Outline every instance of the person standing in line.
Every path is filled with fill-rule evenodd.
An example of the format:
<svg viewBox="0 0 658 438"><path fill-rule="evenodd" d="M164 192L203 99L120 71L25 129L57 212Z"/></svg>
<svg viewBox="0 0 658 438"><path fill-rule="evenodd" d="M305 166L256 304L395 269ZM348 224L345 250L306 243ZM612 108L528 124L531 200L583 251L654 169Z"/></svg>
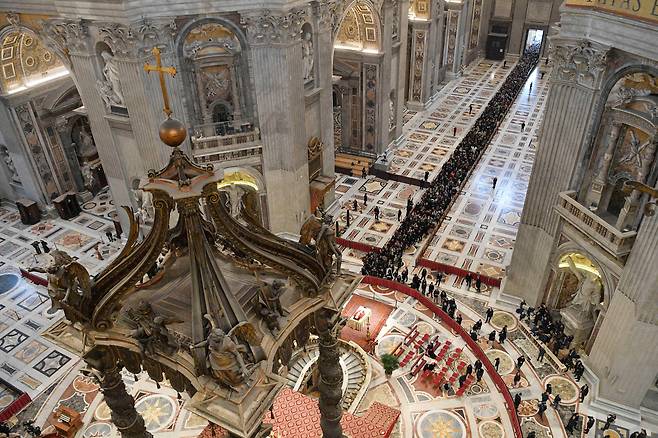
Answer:
<svg viewBox="0 0 658 438"><path fill-rule="evenodd" d="M592 427L594 426L595 420L592 416L588 416L584 431L584 434L588 434Z"/></svg>
<svg viewBox="0 0 658 438"><path fill-rule="evenodd" d="M525 122L522 121L521 124L521 131L524 132L525 130Z"/></svg>
<svg viewBox="0 0 658 438"><path fill-rule="evenodd" d="M469 115L472 114L473 105L471 104L469 104Z"/></svg>
<svg viewBox="0 0 658 438"><path fill-rule="evenodd" d="M494 363L494 367L497 373L499 371L500 359L499 357L496 357Z"/></svg>
<svg viewBox="0 0 658 438"><path fill-rule="evenodd" d="M374 211L375 221L378 222L379 222L379 219L380 211L378 206L375 206Z"/></svg>
<svg viewBox="0 0 658 438"><path fill-rule="evenodd" d="M477 293L481 293L481 291L482 283L481 278L479 274L476 278L476 289Z"/></svg>
<svg viewBox="0 0 658 438"><path fill-rule="evenodd" d="M518 393L514 396L514 402L515 410L519 411L518 410L519 406L522 400L520 393L516 392Z"/></svg>
<svg viewBox="0 0 658 438"><path fill-rule="evenodd" d="M356 199L354 199L353 202L353 210L356 212L358 209L358 203Z"/></svg>
<svg viewBox="0 0 658 438"><path fill-rule="evenodd" d="M494 347L493 346L495 342L496 335L496 331L494 330L490 332L488 339L492 347Z"/></svg>
<svg viewBox="0 0 658 438"><path fill-rule="evenodd" d="M503 64L503 68L506 68L506 60L504 60Z"/></svg>
<svg viewBox="0 0 658 438"><path fill-rule="evenodd" d="M570 418L565 429L569 435L573 434L575 427L577 424L580 417L578 413L574 413Z"/></svg>
<svg viewBox="0 0 658 438"><path fill-rule="evenodd" d="M465 281L466 283L467 289L470 289L472 281L472 277L470 273L471 272L468 272L465 277Z"/></svg>
<svg viewBox="0 0 658 438"><path fill-rule="evenodd" d="M531 82L529 86L529 91L532 92L533 83Z"/></svg>
<svg viewBox="0 0 658 438"><path fill-rule="evenodd" d="M477 382L480 382L482 378L484 373L484 369L482 368L481 368L476 371L476 378Z"/></svg>
<svg viewBox="0 0 658 438"><path fill-rule="evenodd" d="M398 222L400 222L402 217L402 212L399 208L398 210L397 217L398 218Z"/></svg>
<svg viewBox="0 0 658 438"><path fill-rule="evenodd" d="M493 317L494 312L493 308L489 307L486 312L486 315L485 322L488 323L490 322L492 317Z"/></svg>
<svg viewBox="0 0 658 438"><path fill-rule="evenodd" d="M516 368L520 370L525 362L526 358L523 356L519 356L519 357L516 362Z"/></svg>
<svg viewBox="0 0 658 438"><path fill-rule="evenodd" d="M557 393L554 399L552 404L553 408L557 410L560 404L561 400L561 395Z"/></svg>
<svg viewBox="0 0 658 438"><path fill-rule="evenodd" d="M545 349L541 344L538 349L538 356L537 360L541 363L543 362L546 350Z"/></svg>
<svg viewBox="0 0 658 438"><path fill-rule="evenodd" d="M457 129L457 127L453 127L453 137L456 137Z"/></svg>
<svg viewBox="0 0 658 438"><path fill-rule="evenodd" d="M519 372L518 370L514 377L513 382L514 387L518 387L521 380L520 370Z"/></svg>
<svg viewBox="0 0 658 438"><path fill-rule="evenodd" d="M585 398L588 394L589 390L589 386L586 384L580 388L580 402L583 403Z"/></svg>
<svg viewBox="0 0 658 438"><path fill-rule="evenodd" d="M362 170L362 178L367 178L367 174L368 175L366 167L363 167Z"/></svg>
<svg viewBox="0 0 658 438"><path fill-rule="evenodd" d="M610 428L610 427L614 422L616 419L616 415L614 414L609 414L604 425L602 429L602 432Z"/></svg>
<svg viewBox="0 0 658 438"><path fill-rule="evenodd" d="M36 241L35 241L31 243L31 247L32 245L37 255L42 254L41 247L40 248L40 243Z"/></svg>
<svg viewBox="0 0 658 438"><path fill-rule="evenodd" d="M363 199L364 205L364 206L368 206L367 205L368 200L367 193L364 193Z"/></svg>
<svg viewBox="0 0 658 438"><path fill-rule="evenodd" d="M496 189L497 181L498 180L497 177L493 177L492 182L492 190L495 190Z"/></svg>
<svg viewBox="0 0 658 438"><path fill-rule="evenodd" d="M349 227L350 225L350 211L351 210L347 209L346 216L346 227Z"/></svg>

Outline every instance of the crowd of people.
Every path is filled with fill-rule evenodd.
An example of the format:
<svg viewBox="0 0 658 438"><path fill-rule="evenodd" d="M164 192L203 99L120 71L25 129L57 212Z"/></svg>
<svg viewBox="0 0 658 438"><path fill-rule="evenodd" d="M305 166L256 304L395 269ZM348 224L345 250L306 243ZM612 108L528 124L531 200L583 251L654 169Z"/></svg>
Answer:
<svg viewBox="0 0 658 438"><path fill-rule="evenodd" d="M475 123L473 127L462 140L446 163L442 167L437 177L432 181L416 206L409 199L407 207L407 215L387 244L378 252L371 252L364 257L363 274L385 277L388 268L395 270L399 268L404 249L422 240L441 220L472 170L487 147L529 75L536 65L539 57L539 45L527 50Z"/></svg>

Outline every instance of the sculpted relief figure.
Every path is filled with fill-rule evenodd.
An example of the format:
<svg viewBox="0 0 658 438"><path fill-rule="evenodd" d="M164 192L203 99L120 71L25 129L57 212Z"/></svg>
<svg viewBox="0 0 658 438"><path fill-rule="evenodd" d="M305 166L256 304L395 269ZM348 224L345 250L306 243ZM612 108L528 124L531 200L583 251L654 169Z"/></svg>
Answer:
<svg viewBox="0 0 658 438"><path fill-rule="evenodd" d="M247 348L229 334L226 334L223 330L218 327L213 326L208 335L207 339L191 347L196 348L205 347L207 366L214 378L224 385L230 387L235 387L244 383L251 373L250 369L243 356L247 354ZM206 318L210 321L213 322L210 316L206 314Z"/></svg>
<svg viewBox="0 0 658 438"><path fill-rule="evenodd" d="M156 352L160 352L166 355L171 355L178 351L180 344L174 335L166 326L170 324L181 323L183 321L173 318L167 318L156 314L150 304L141 299L136 307L127 311L123 318L133 329L130 334L138 341L142 354L148 356L154 356Z"/></svg>
<svg viewBox="0 0 658 438"><path fill-rule="evenodd" d="M336 243L335 230L332 216L323 214L321 219L313 215L305 222L300 231L300 240L299 242L312 248L312 242L315 241L315 249L318 259L328 273L332 270L333 257L336 256L336 274L340 276L341 268L342 255Z"/></svg>
<svg viewBox="0 0 658 438"><path fill-rule="evenodd" d="M281 305L281 296L285 293L286 289L285 283L279 280L275 280L270 285L262 280L256 304L256 310L259 315L265 322L269 330L276 336L280 327L278 319L289 314Z"/></svg>
<svg viewBox="0 0 658 438"><path fill-rule="evenodd" d="M570 271L579 279L578 288L572 299L567 305L567 309L572 309L583 315L589 319L593 318L595 308L600 302L601 285L598 277L593 274L581 271L577 269L573 261L572 257L568 257L567 261Z"/></svg>
<svg viewBox="0 0 658 438"><path fill-rule="evenodd" d="M116 102L117 105L124 105L124 97L120 80L120 74L115 60L112 54L107 51L105 51L100 54L104 61L103 75L105 79L104 88L107 94L110 89L112 93L109 98L103 100Z"/></svg>
<svg viewBox="0 0 658 438"><path fill-rule="evenodd" d="M82 313L90 303L91 297L91 279L89 274L85 268L64 251L58 250L54 250L49 253L51 260L46 268L38 267L31 268L29 272L38 272L47 274L48 286L48 293L51 299L53 310L63 309L67 319L73 322L81 322L86 318Z"/></svg>

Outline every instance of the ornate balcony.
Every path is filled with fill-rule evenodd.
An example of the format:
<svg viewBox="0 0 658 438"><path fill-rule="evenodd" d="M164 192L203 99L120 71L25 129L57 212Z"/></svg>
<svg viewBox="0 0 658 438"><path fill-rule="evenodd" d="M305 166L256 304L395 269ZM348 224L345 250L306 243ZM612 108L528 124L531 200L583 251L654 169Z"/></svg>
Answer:
<svg viewBox="0 0 658 438"><path fill-rule="evenodd" d="M559 215L596 242L604 249L616 257L621 258L629 254L633 246L636 236L636 231L620 231L615 226L610 224L577 201L575 191L566 191L559 194L559 203L555 208Z"/></svg>
<svg viewBox="0 0 658 438"><path fill-rule="evenodd" d="M227 161L238 160L262 155L262 146L259 128L250 127L238 132L228 134L218 133L220 134L209 136L204 136L201 130L196 129L196 135L192 136L192 152L195 162L200 163L209 163L221 161Z"/></svg>

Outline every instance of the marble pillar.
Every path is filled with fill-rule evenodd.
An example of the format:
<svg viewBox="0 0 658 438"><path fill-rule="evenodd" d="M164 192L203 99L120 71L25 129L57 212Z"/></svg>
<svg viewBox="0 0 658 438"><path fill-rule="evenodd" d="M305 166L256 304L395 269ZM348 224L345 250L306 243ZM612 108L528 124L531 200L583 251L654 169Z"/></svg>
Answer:
<svg viewBox="0 0 658 438"><path fill-rule="evenodd" d="M341 404L342 394L343 372L339 361L340 355L336 330L335 321L331 316L329 311L322 309L315 313L315 325L319 339L319 349L318 366L320 377L319 390L320 394L319 405L321 416L320 422L323 433L323 438L343 438L340 421L342 417L342 409Z"/></svg>
<svg viewBox="0 0 658 438"><path fill-rule="evenodd" d="M135 408L135 400L127 391L123 381L117 359L112 350L108 347L96 346L82 357L93 370L93 374L97 378L104 400L111 412L111 418L113 423L117 428L122 438L152 438L151 433L147 431L143 419Z"/></svg>
<svg viewBox="0 0 658 438"><path fill-rule="evenodd" d="M390 135L391 131L391 116L395 116L395 106L391 107L391 97L397 92L392 85L393 51L393 27L394 13L393 9L399 5L391 0L385 0L382 5L382 11L381 15L383 23L382 46L384 52L382 62L383 67L380 71L379 98L377 102L378 108L378 130L380 133L376 150L377 155L384 153L392 140Z"/></svg>
<svg viewBox="0 0 658 438"><path fill-rule="evenodd" d="M315 76L316 85L320 90L320 137L324 144L324 148L322 152L322 175L334 179L335 171L333 95L333 43L332 16L326 4L320 4L315 7L314 14L316 18L315 61ZM325 205L330 205L336 196L334 190L329 190L324 199Z"/></svg>
<svg viewBox="0 0 658 438"><path fill-rule="evenodd" d="M429 56L428 38L430 37L429 26L429 22L424 20L422 21L414 21L411 25L411 53L409 71L409 83L410 87L407 105L408 109L419 111L423 110L429 98L429 93L428 86L431 80L431 69L427 66L431 64L433 57Z"/></svg>
<svg viewBox="0 0 658 438"><path fill-rule="evenodd" d="M302 70L301 27L305 19L303 11L299 10L278 11L268 10L257 10L242 16L247 28L250 45L251 66L253 70L259 125L263 147L263 171L268 193L269 228L276 233L284 232L298 233L303 223L309 214L310 200L307 149L305 136L304 89Z"/></svg>
<svg viewBox="0 0 658 438"><path fill-rule="evenodd" d="M658 261L658 216L644 217L632 251L626 264L618 286L612 297L604 319L599 329L586 362L600 380L597 398L614 403L625 405L633 409L638 410L648 389L654 385L658 360Z"/></svg>
<svg viewBox="0 0 658 438"><path fill-rule="evenodd" d="M407 72L408 68L407 61L407 50L409 50L407 46L408 40L407 34L408 30L408 16L409 4L408 0L402 0L398 2L399 11L397 15L398 23L398 33L393 37L399 41L398 52L398 73L397 90L395 95L396 99L396 108L395 131L394 138L399 139L403 132L403 119L405 96L404 92L407 81Z"/></svg>
<svg viewBox="0 0 658 438"><path fill-rule="evenodd" d="M537 153L511 263L503 290L503 295L510 295L524 300L533 307L541 301L548 277L550 260L558 239L559 217L554 210L560 192L574 189L573 182L580 175L587 147L584 140L591 127L595 100L598 96L608 47L596 46L583 50L585 42L570 40L556 39L552 45L556 48L553 58L557 65L554 69L550 81L550 91Z"/></svg>

